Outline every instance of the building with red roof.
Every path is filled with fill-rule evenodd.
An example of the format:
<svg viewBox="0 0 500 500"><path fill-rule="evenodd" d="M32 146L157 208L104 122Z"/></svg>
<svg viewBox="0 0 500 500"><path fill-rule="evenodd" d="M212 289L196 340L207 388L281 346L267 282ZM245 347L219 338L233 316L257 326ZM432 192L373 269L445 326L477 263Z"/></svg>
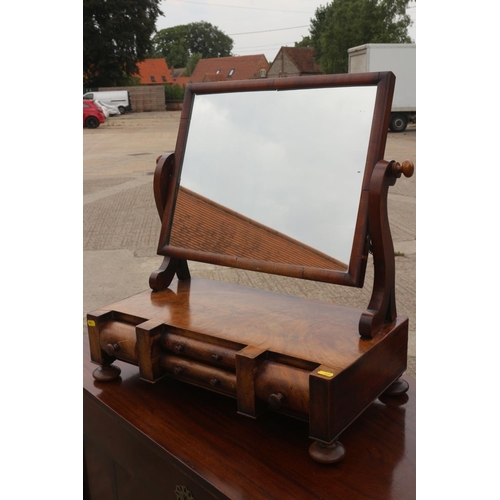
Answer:
<svg viewBox="0 0 500 500"><path fill-rule="evenodd" d="M258 55L240 56L202 59L198 62L196 67L189 80L194 83L219 81L242 80L260 78L265 78L269 69L269 63L263 54Z"/></svg>
<svg viewBox="0 0 500 500"><path fill-rule="evenodd" d="M138 76L140 79L140 84L144 85L173 84L173 80L166 61L163 57L156 59L147 59L137 64L139 71Z"/></svg>

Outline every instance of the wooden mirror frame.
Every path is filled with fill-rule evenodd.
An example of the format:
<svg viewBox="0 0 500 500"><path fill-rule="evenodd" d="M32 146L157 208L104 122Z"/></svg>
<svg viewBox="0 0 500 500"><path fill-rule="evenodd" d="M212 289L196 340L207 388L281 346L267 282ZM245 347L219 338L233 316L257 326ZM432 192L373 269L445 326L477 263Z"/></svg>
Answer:
<svg viewBox="0 0 500 500"><path fill-rule="evenodd" d="M375 73L327 75L287 78L192 84L187 85L184 100L175 152L159 158L155 175L155 200L162 222L162 228L157 253L166 257L160 269L151 275L150 286L155 290L167 288L176 273L180 279L190 279L186 260L190 260L236 268L355 287L363 286L369 247L369 193L373 173L377 164L384 156L395 78L391 72ZM376 86L377 90L369 144L353 244L349 265L347 272L342 271L271 262L229 255L212 253L168 245L171 232L193 104L195 95L236 92L307 89L331 87L357 87L359 86Z"/></svg>

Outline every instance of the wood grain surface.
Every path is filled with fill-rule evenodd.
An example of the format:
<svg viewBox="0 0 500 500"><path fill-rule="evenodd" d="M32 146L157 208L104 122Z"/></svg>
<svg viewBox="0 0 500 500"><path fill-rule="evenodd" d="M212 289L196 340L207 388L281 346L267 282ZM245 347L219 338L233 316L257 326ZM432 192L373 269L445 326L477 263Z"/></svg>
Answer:
<svg viewBox="0 0 500 500"><path fill-rule="evenodd" d="M387 333L401 326L408 319L400 317L394 323L386 325L379 335L372 339L359 337L358 324L362 310L317 300L298 297L200 278L194 278L188 281L174 281L169 289L158 292L146 291L105 307L101 311L113 311L114 321L125 319L137 324L150 319L178 328L248 345L265 348L271 351L325 365L339 371L347 367L378 343L384 340Z"/></svg>

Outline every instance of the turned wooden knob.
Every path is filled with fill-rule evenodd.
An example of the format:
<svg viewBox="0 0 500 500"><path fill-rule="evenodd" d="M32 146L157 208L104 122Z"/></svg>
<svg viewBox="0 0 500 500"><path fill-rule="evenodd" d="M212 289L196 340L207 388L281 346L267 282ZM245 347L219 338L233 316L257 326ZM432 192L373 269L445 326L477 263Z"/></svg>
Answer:
<svg viewBox="0 0 500 500"><path fill-rule="evenodd" d="M182 353L184 349L183 345L179 345L181 344L174 346L174 350L177 354L181 354Z"/></svg>
<svg viewBox="0 0 500 500"><path fill-rule="evenodd" d="M116 343L112 344L110 343L105 346L105 350L108 355L112 356L114 355L116 351L120 350L120 346Z"/></svg>
<svg viewBox="0 0 500 500"><path fill-rule="evenodd" d="M212 378L210 381L210 385L213 387L217 387L215 386L219 385L219 380L217 378Z"/></svg>
<svg viewBox="0 0 500 500"><path fill-rule="evenodd" d="M221 358L222 357L218 354L212 354L211 358L212 358L213 361L219 361Z"/></svg>
<svg viewBox="0 0 500 500"><path fill-rule="evenodd" d="M275 410L278 410L281 406L285 399L284 395L280 393L275 393L277 394L271 394L268 399L268 402L271 408Z"/></svg>
<svg viewBox="0 0 500 500"><path fill-rule="evenodd" d="M408 160L404 160L401 164L399 162L395 162L393 166L393 171L396 177L400 177L402 173L407 178L413 176L415 169L415 165L412 161Z"/></svg>

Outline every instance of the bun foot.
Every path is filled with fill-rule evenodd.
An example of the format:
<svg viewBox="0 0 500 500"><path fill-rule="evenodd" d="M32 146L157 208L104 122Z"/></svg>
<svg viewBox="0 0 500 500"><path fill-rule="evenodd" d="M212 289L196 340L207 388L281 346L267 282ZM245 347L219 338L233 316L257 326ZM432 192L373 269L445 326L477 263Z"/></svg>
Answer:
<svg viewBox="0 0 500 500"><path fill-rule="evenodd" d="M409 385L404 379L400 378L394 382L391 386L389 386L383 394L383 396L399 396L404 394L408 391L409 387Z"/></svg>
<svg viewBox="0 0 500 500"><path fill-rule="evenodd" d="M98 368L93 372L93 376L95 380L102 382L106 382L114 380L120 376L121 370L119 367L112 365L106 365Z"/></svg>
<svg viewBox="0 0 500 500"><path fill-rule="evenodd" d="M343 445L339 442L335 441L329 444L326 444L318 441L314 441L311 445L309 449L309 453L311 457L316 461L321 463L328 464L340 462L344 458L345 454L345 449Z"/></svg>

